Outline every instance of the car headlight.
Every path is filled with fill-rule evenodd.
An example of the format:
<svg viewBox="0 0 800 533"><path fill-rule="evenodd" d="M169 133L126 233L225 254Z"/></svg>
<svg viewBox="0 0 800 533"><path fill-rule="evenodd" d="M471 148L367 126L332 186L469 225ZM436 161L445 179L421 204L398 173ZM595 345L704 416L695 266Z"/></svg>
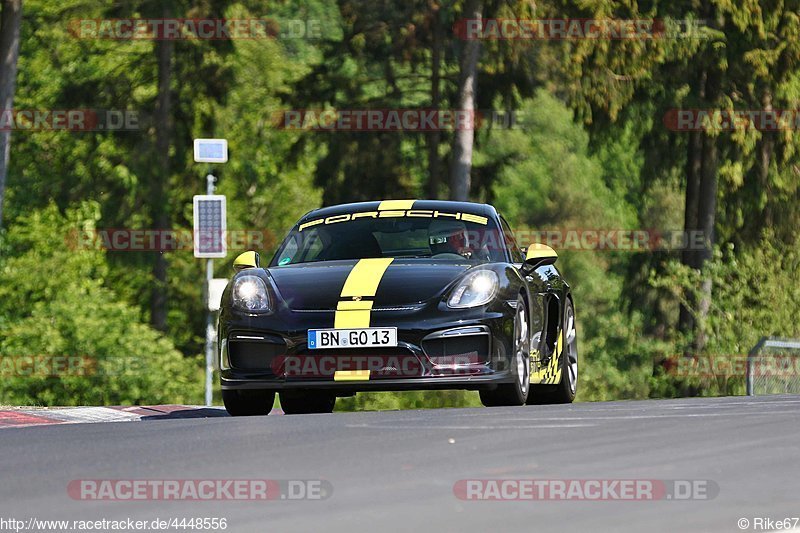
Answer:
<svg viewBox="0 0 800 533"><path fill-rule="evenodd" d="M452 292L447 301L447 305L452 308L466 308L480 306L490 302L497 292L499 282L499 278L495 272L488 270L479 270L464 277Z"/></svg>
<svg viewBox="0 0 800 533"><path fill-rule="evenodd" d="M236 279L232 288L232 298L234 307L247 311L262 312L271 310L271 303L265 282L261 278L251 275L245 275Z"/></svg>

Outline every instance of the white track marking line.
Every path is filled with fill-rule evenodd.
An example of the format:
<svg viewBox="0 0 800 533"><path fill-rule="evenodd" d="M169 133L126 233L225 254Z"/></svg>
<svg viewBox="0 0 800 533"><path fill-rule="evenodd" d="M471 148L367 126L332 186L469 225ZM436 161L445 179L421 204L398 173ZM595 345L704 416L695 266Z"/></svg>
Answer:
<svg viewBox="0 0 800 533"><path fill-rule="evenodd" d="M578 416L523 418L502 418L503 421L527 421L531 422L542 421L555 421L588 420L594 421L603 420L647 419L672 418L699 418L714 417L747 416L764 416L764 412L755 412L753 413L702 413L668 414L638 415L604 416ZM768 415L779 414L783 414L800 415L800 411L769 411Z"/></svg>
<svg viewBox="0 0 800 533"><path fill-rule="evenodd" d="M420 430L426 429L437 430L443 429L466 430L480 429L484 430L505 429L515 430L520 429L553 429L568 428L593 427L597 424L554 424L532 425L475 425L463 426L441 425L419 426L421 425L391 425L369 424L346 424L345 427L352 428L377 429L392 429L407 430L411 429Z"/></svg>

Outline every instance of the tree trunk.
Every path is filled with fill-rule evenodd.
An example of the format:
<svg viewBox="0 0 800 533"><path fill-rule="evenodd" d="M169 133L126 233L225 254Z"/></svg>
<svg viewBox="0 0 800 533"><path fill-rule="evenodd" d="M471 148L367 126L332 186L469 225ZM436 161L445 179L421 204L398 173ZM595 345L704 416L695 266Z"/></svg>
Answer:
<svg viewBox="0 0 800 533"><path fill-rule="evenodd" d="M703 271L707 262L712 258L715 239L714 235L716 216L718 175L717 177L718 156L717 139L704 134L703 151L702 180L700 186L698 202L698 229L703 233L704 247L699 253L699 270ZM711 278L707 276L702 280L700 300L698 303L697 318L695 326L695 347L696 353L700 353L704 349L706 342L704 326L711 304L712 284Z"/></svg>
<svg viewBox="0 0 800 533"><path fill-rule="evenodd" d="M689 133L686 168L687 181L685 195L684 229L687 238L686 242L693 242L689 237L693 232L700 229L699 216L700 189L703 178L704 150L706 135L704 131L694 131ZM688 303L680 305L678 328L681 333L692 336L692 346L686 346L684 355L692 355L695 346L697 324L695 318L698 302L693 292L687 292L685 296ZM708 71L707 66L699 70L695 82L695 86L697 102L705 106L707 93ZM702 262L700 250L686 249L681 252L681 264L693 269L700 269Z"/></svg>
<svg viewBox="0 0 800 533"><path fill-rule="evenodd" d="M171 40L157 41L155 49L158 63L158 90L155 123L156 142L155 143L157 172L152 177L152 195L150 199L153 206L153 220L155 228L161 230L169 230L171 226L168 205L168 196L165 186L170 177L170 159L169 154L172 131L172 107L171 96L172 60L174 44ZM154 328L165 332L167 325L168 286L167 279L167 270L168 264L164 253L160 252L156 257L153 272L154 281L151 296L151 323ZM164 8L163 17L171 18L171 10L167 4Z"/></svg>
<svg viewBox="0 0 800 533"><path fill-rule="evenodd" d="M22 0L1 0L2 10L0 18L0 113L13 112L13 107L20 41L20 30L22 15ZM11 130L0 130L0 227L2 227L5 189L10 153Z"/></svg>
<svg viewBox="0 0 800 533"><path fill-rule="evenodd" d="M480 47L480 40L476 39L465 40L460 65L460 74L458 92L458 111L468 113L473 120L467 125L456 128L454 139L453 156L450 177L450 196L452 200L464 201L468 200L470 191L472 158L474 138L476 88L477 82L477 66ZM463 17L480 21L482 17L482 7L481 0L467 0Z"/></svg>
<svg viewBox="0 0 800 533"><path fill-rule="evenodd" d="M704 244L703 249L695 254L696 262L695 267L704 275L695 317L694 332L694 345L695 353L702 353L706 343L705 324L711 304L712 290L712 281L706 272L706 263L713 258L713 249L715 242L715 232L718 180L718 138L703 132L702 137L702 162L700 175L701 179L699 189L697 209L697 228L702 234ZM713 106L718 104L720 91L721 75L713 69L708 69L706 76L704 90L705 101Z"/></svg>
<svg viewBox="0 0 800 533"><path fill-rule="evenodd" d="M689 133L689 140L687 148L687 179L685 199L684 230L688 236L699 227L697 221L699 192L701 180L702 156L702 132L693 132ZM689 303L680 307L679 324L679 332L688 333L692 331L694 326L694 321L691 309L692 303L691 295L688 295ZM681 257L682 264L693 268L697 266L696 256L698 252L690 249L682 250Z"/></svg>
<svg viewBox="0 0 800 533"><path fill-rule="evenodd" d="M441 93L440 89L441 69L442 34L440 6L436 5L432 15L432 24L433 38L432 45L431 90L431 109L439 113L441 104ZM433 199L439 198L440 174L440 163L439 148L441 140L441 133L437 128L428 133L428 172L427 197Z"/></svg>

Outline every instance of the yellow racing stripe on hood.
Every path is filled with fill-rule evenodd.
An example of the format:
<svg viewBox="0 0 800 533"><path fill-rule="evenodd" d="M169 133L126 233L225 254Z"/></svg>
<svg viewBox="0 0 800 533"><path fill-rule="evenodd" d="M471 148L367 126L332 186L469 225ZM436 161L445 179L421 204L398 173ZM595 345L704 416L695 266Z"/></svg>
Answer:
<svg viewBox="0 0 800 533"><path fill-rule="evenodd" d="M339 301L334 320L334 327L338 329L345 329L369 327L370 319L370 314L373 303L372 301Z"/></svg>
<svg viewBox="0 0 800 533"><path fill-rule="evenodd" d="M377 288L385 272L394 259L392 258L375 258L371 259L360 259L348 276L343 287L341 294L341 298L355 297L374 297L377 291Z"/></svg>
<svg viewBox="0 0 800 533"><path fill-rule="evenodd" d="M394 258L372 258L359 260L348 275L340 295L341 300L338 304L334 320L334 327L338 329L361 328L366 328L370 326L370 318L373 301L362 301L361 298L374 298L379 284L389 266Z"/></svg>

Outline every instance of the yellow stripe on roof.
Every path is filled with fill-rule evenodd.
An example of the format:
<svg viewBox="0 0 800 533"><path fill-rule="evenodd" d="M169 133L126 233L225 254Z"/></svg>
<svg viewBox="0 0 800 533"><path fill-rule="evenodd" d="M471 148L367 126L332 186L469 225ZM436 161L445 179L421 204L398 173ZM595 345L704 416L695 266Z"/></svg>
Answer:
<svg viewBox="0 0 800 533"><path fill-rule="evenodd" d="M416 200L385 200L380 202L378 209L379 211L388 210L406 210L411 209L415 201Z"/></svg>

